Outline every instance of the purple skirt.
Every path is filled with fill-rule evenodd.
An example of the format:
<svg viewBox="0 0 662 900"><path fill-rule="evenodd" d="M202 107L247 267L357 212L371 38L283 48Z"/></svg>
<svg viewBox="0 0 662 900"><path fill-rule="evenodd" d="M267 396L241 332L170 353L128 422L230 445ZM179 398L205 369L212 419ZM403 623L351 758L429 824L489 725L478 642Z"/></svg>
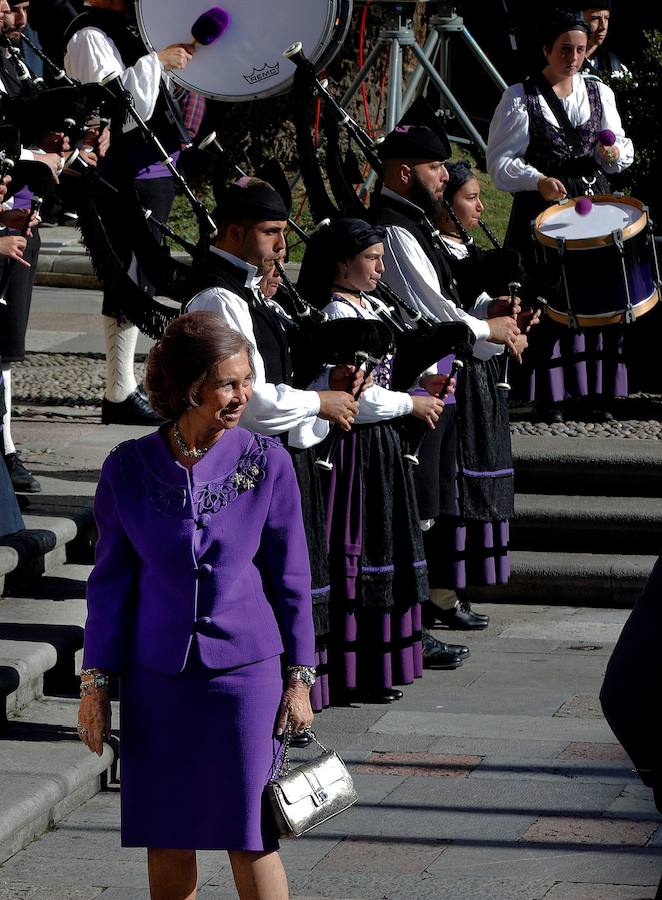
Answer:
<svg viewBox="0 0 662 900"><path fill-rule="evenodd" d="M356 691L368 693L391 688L395 685L407 685L423 675L423 661L421 639L421 607L419 603L403 611L382 612L378 610L347 608L338 615L338 626L333 633L334 640L333 653L334 670L333 687L352 692Z"/></svg>
<svg viewBox="0 0 662 900"><path fill-rule="evenodd" d="M532 332L530 346L524 355L524 365L510 367L513 378L513 396L528 402L557 403L589 396L624 397L628 395L628 376L625 358L623 329L617 325L604 328L589 328L577 333L546 318Z"/></svg>
<svg viewBox="0 0 662 900"><path fill-rule="evenodd" d="M174 849L215 849L261 851L277 849L278 843L268 811L263 806L263 793L270 776L274 754L281 744L272 738L283 689L280 656L228 671L206 670L193 657L182 674L166 675L135 666L122 675L120 708L122 845Z"/></svg>
<svg viewBox="0 0 662 900"><path fill-rule="evenodd" d="M462 590L469 586L484 586L507 583L510 576L509 535L509 520L488 522L464 521L451 517L440 517L432 528L424 534L428 563L428 572L431 588Z"/></svg>
<svg viewBox="0 0 662 900"><path fill-rule="evenodd" d="M319 713L330 705L329 688L328 661L328 650L325 643L323 646L318 643L318 648L315 653L315 665L317 674L316 681L311 691L311 705L314 712Z"/></svg>

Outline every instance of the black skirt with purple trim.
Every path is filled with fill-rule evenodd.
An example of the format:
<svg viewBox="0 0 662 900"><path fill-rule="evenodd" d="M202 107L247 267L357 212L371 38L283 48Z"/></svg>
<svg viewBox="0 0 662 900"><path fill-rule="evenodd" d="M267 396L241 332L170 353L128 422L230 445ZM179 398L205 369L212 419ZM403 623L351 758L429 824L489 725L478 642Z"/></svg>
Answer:
<svg viewBox="0 0 662 900"><path fill-rule="evenodd" d="M331 694L366 693L390 688L395 684L407 684L422 675L421 628L421 605L429 596L427 567L411 469L403 459L398 432L389 422L355 429L342 439L325 487L325 499L331 579L331 630L328 649Z"/></svg>
<svg viewBox="0 0 662 900"><path fill-rule="evenodd" d="M311 703L314 711L318 712L329 706L328 661L326 644L329 630L329 609L330 589L328 559L326 541L323 491L319 470L315 465L315 453L313 449L303 450L289 448L301 494L302 506L311 570L313 617L316 639L315 665L317 672L317 679L311 693Z"/></svg>
<svg viewBox="0 0 662 900"><path fill-rule="evenodd" d="M485 362L473 359L465 366L458 386L455 406L447 406L436 429L425 439L420 455L421 465L415 470L415 482L422 520L434 520L432 527L424 533L430 587L461 590L470 585L481 586L506 583L510 576L508 519L514 514L514 477L506 394L495 386L500 379L499 358L495 357Z"/></svg>

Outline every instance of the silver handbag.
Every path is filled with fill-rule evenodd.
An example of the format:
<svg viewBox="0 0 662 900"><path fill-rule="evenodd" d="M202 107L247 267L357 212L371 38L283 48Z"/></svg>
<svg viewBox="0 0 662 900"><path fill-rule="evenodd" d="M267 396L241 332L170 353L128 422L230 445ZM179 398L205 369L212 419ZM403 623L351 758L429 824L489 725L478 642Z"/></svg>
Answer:
<svg viewBox="0 0 662 900"><path fill-rule="evenodd" d="M323 746L311 731L310 734L323 753L309 762L290 770L288 753L290 737L289 731L285 736L280 762L274 761L274 769L266 790L272 809L279 836L283 838L298 837L347 809L357 801L357 794L351 776L339 755Z"/></svg>

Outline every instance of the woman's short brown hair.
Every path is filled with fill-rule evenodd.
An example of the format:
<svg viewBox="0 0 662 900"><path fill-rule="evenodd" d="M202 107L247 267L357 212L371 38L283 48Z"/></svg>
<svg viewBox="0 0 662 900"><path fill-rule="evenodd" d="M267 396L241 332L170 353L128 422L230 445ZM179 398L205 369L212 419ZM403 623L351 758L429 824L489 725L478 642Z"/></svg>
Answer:
<svg viewBox="0 0 662 900"><path fill-rule="evenodd" d="M215 365L242 352L247 353L252 374L254 374L252 345L239 333L227 326L219 314L209 311L196 311L179 316L169 324L160 340L154 345L149 354L146 367L145 384L152 407L167 419L176 419L192 406L196 405L196 394Z"/></svg>

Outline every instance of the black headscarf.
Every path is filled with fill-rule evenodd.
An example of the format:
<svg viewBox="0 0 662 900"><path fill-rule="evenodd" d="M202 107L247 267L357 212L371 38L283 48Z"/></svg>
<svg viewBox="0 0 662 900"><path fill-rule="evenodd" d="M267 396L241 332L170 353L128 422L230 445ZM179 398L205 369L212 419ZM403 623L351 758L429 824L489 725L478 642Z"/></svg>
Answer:
<svg viewBox="0 0 662 900"><path fill-rule="evenodd" d="M585 21L580 13L574 10L556 9L541 25L542 47L552 47L557 38L562 34L573 31L583 31L588 37L591 32L590 26Z"/></svg>
<svg viewBox="0 0 662 900"><path fill-rule="evenodd" d="M311 238L306 248L297 285L301 293L308 300L320 309L329 302L335 278L336 264L341 260L353 258L369 247L384 241L386 234L385 228L355 218L340 218L320 228Z"/></svg>
<svg viewBox="0 0 662 900"><path fill-rule="evenodd" d="M468 181L475 176L470 164L464 159L459 161L446 163L446 168L449 174L449 179L444 190L444 198L448 203L452 203L453 198L459 189Z"/></svg>

